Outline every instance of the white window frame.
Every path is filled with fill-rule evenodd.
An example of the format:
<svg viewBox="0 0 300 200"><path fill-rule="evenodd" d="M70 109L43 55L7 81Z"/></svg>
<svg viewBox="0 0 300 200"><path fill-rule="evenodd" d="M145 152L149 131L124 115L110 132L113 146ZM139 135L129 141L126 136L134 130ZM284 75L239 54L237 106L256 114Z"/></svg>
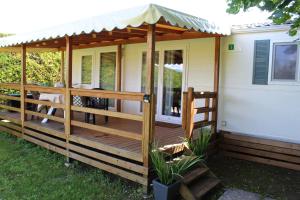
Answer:
<svg viewBox="0 0 300 200"><path fill-rule="evenodd" d="M187 88L187 74L189 66L188 65L188 57L189 53L188 51L189 49L187 44L176 44L164 43L165 42L156 44L155 52L156 51L160 52L159 53L159 63L158 80L157 101L157 110L155 118L157 122L158 121L169 123L180 124L182 120L182 115L179 117L177 117L162 115L162 96L163 90L162 92L163 83L164 57L164 53L165 51L178 50L182 50L183 52L183 64L184 66L182 74L182 92L186 90ZM142 64L142 56L144 51L148 50L144 47L145 48L141 48L139 55L139 87L141 90L141 84ZM181 103L182 101L183 95L181 95ZM139 108L139 113L141 113L140 110L140 105Z"/></svg>
<svg viewBox="0 0 300 200"><path fill-rule="evenodd" d="M271 85L300 85L300 61L299 63L300 55L299 57L300 50L300 46L299 42L295 41L272 41L270 44L269 66L269 72L268 83ZM274 79L274 71L275 53L275 47L281 45L287 45L289 44L296 44L297 46L297 56L295 80L294 80Z"/></svg>

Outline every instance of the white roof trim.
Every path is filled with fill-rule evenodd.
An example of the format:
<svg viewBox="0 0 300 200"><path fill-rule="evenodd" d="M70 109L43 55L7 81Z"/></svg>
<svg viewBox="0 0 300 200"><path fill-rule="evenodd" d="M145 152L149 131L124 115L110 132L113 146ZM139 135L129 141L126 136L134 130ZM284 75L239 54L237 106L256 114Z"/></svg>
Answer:
<svg viewBox="0 0 300 200"><path fill-rule="evenodd" d="M252 27L238 28L233 26L231 30L232 34L236 34L251 33L271 32L280 31L288 31L290 28L290 24L284 24L282 25L274 25L264 26Z"/></svg>
<svg viewBox="0 0 300 200"><path fill-rule="evenodd" d="M0 40L0 47L16 46L17 45L46 40L64 37L65 36L79 35L84 33L88 34L92 32L110 31L116 28L119 29L123 29L129 26L134 27L138 27L145 23L150 24L155 24L162 18L169 23L174 26L190 29L201 32L205 32L215 34L229 35L231 32L229 26L219 25L212 23L207 20L157 5L153 4L148 4L148 5L115 12L108 14L77 21L72 23L70 23L31 33L24 34L6 37Z"/></svg>

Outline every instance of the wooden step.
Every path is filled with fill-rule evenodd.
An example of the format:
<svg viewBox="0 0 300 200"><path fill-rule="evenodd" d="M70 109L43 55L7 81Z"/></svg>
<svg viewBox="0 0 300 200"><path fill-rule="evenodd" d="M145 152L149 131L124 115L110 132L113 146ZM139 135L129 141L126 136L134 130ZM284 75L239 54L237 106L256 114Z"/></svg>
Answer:
<svg viewBox="0 0 300 200"><path fill-rule="evenodd" d="M189 172L185 175L184 175L183 179L183 183L187 185L188 185L195 180L204 175L209 171L209 169L205 167L200 167L202 168L196 168L193 170Z"/></svg>
<svg viewBox="0 0 300 200"><path fill-rule="evenodd" d="M211 177L205 177L200 179L196 182L193 183L190 188L191 192L195 198L195 199L199 199L203 197L206 194L220 183L220 179L219 181L217 178Z"/></svg>

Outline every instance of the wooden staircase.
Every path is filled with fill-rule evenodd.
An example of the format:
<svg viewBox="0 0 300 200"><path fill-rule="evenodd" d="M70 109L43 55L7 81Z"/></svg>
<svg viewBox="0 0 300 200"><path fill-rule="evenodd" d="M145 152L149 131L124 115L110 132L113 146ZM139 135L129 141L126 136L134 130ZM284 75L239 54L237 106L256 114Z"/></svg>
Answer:
<svg viewBox="0 0 300 200"><path fill-rule="evenodd" d="M200 199L210 191L220 184L220 180L217 178L215 176L206 166L200 166L196 168L187 173L183 178L183 183L181 184L180 191L181 196L186 200L198 200Z"/></svg>

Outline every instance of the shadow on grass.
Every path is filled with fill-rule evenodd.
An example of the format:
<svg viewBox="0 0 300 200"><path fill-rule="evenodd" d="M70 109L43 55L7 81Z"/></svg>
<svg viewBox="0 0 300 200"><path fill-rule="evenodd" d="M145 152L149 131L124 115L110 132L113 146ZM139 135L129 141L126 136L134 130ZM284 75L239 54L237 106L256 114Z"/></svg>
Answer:
<svg viewBox="0 0 300 200"><path fill-rule="evenodd" d="M220 178L225 188L236 188L256 193L277 199L283 199L300 200L300 172L257 163L246 161L225 157L221 155L215 155L208 160L208 165L218 178Z"/></svg>

